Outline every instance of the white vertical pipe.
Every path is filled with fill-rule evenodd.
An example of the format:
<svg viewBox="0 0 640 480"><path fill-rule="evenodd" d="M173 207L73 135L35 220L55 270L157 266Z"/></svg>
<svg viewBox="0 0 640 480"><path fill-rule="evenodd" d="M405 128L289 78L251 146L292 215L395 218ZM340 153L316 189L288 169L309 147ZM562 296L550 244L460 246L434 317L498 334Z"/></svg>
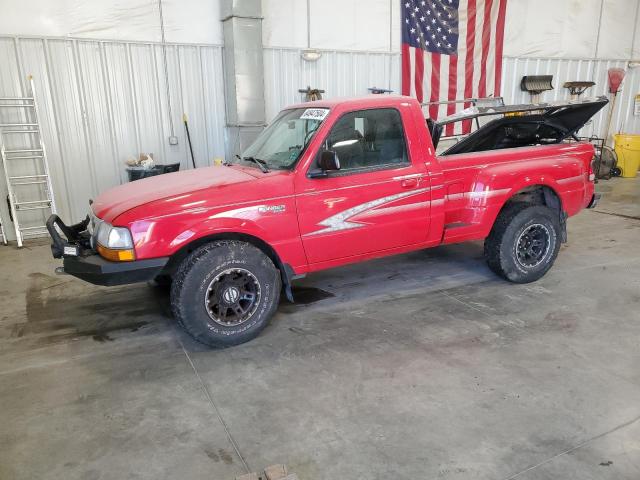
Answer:
<svg viewBox="0 0 640 480"><path fill-rule="evenodd" d="M388 69L388 89L392 91L392 60L391 56L393 53L393 4L394 0L389 0L389 46Z"/></svg>
<svg viewBox="0 0 640 480"><path fill-rule="evenodd" d="M156 102L157 109L156 120L159 138L159 143L162 149L162 160L165 164L167 161L167 150L166 145L167 141L164 129L164 125L162 119L162 106L160 80L157 65L157 56L156 47L150 43L149 48L151 52L152 63L155 82L153 91ZM175 134L173 130L173 122L171 119L170 124L170 135L174 136ZM164 50L165 45L163 44L163 62L166 61L166 50ZM168 112L171 112L170 99L167 104ZM169 118L171 118L171 113L168 113Z"/></svg>
<svg viewBox="0 0 640 480"><path fill-rule="evenodd" d="M598 59L599 47L600 38L601 30L603 13L604 5L604 1L606 0L601 0L600 5L600 12L599 12L597 28L596 39L595 47L594 58Z"/></svg>
<svg viewBox="0 0 640 480"><path fill-rule="evenodd" d="M126 42L125 46L127 70L130 84L130 92L131 96L130 100L132 105L135 138L136 144L136 158L141 152L140 132L139 125L139 120L138 107L135 78L131 52L131 44Z"/></svg>
<svg viewBox="0 0 640 480"><path fill-rule="evenodd" d="M88 164L92 189L94 194L98 194L97 177L93 161L94 157L94 153L89 131L87 106L86 99L86 94L82 72L82 67L77 40L72 40L72 60L74 64L76 88L80 110L85 149L85 158Z"/></svg>
<svg viewBox="0 0 640 480"><path fill-rule="evenodd" d="M52 62L48 39L43 39L43 48L45 63L45 70L47 78L47 82L51 89L50 93L52 113L54 123L51 127L55 132L58 146L58 150L60 161L60 165L63 175L62 181L65 191L65 202L69 213L73 212L70 195L68 194L69 184L69 174L65 159L63 154L60 130L60 122L57 102L55 96L55 92L56 90L54 77L51 72L51 66ZM42 128L40 133L42 134Z"/></svg>

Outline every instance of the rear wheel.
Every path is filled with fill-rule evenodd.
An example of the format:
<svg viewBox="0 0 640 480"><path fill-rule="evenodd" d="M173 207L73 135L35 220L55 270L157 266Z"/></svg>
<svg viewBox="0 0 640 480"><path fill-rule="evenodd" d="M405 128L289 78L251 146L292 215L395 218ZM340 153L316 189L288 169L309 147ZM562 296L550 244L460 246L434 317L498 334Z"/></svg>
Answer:
<svg viewBox="0 0 640 480"><path fill-rule="evenodd" d="M515 203L506 207L500 214L489 236L485 241L484 250L488 265L497 274L510 281L517 283L528 283L539 279L551 268L557 256L560 246L560 228L558 212L545 206L522 203Z"/></svg>
<svg viewBox="0 0 640 480"><path fill-rule="evenodd" d="M277 308L281 285L280 275L273 263L261 250L245 242L233 241L217 241L202 247L192 253L183 261L174 277L171 289L171 304L174 315L186 331L197 340L212 347L223 347L240 344L255 338L266 325Z"/></svg>

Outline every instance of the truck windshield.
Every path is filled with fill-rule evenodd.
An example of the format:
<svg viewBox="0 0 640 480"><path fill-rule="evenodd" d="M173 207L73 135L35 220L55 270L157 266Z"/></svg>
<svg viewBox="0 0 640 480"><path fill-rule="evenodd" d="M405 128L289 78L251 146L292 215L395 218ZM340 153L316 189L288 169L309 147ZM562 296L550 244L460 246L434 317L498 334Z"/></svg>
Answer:
<svg viewBox="0 0 640 480"><path fill-rule="evenodd" d="M302 108L282 111L275 119L257 138L252 145L245 150L241 156L243 159L252 157L262 162L269 169L292 169L302 153L327 115L330 110L323 108ZM255 162L249 164L255 166Z"/></svg>

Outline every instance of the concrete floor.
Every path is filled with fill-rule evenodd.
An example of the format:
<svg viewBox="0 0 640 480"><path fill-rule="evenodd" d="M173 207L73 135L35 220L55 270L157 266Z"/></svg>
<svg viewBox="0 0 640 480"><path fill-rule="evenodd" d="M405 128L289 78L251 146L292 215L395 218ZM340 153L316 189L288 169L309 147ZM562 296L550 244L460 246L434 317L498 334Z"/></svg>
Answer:
<svg viewBox="0 0 640 480"><path fill-rule="evenodd" d="M0 479L225 479L275 463L284 463L302 479L561 479L639 479L640 470L640 179L616 179L598 184L605 197L597 211L586 211L569 221L569 243L563 247L555 267L535 285L513 285L497 279L483 263L481 244L468 244L424 251L317 274L304 280L296 293L305 304L282 304L271 325L253 342L223 351L209 351L191 341L174 324L163 292L145 285L109 289L90 286L72 278L55 276L47 244L34 242L26 248L0 247Z"/></svg>

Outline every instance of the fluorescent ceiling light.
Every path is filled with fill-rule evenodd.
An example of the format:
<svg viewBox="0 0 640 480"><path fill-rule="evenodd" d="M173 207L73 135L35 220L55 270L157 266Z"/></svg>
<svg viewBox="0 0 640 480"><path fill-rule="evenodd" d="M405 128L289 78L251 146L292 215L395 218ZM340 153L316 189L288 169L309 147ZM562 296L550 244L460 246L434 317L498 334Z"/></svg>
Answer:
<svg viewBox="0 0 640 480"><path fill-rule="evenodd" d="M317 50L313 49L306 49L301 52L301 58L306 61L313 62L317 61L322 55L322 53Z"/></svg>

